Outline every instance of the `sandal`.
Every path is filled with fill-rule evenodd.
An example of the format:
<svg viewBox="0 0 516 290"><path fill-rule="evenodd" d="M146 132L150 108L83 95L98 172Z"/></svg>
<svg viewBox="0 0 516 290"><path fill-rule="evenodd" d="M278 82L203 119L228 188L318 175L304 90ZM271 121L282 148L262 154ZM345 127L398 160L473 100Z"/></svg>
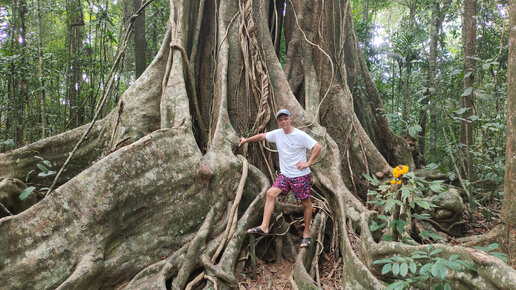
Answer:
<svg viewBox="0 0 516 290"><path fill-rule="evenodd" d="M303 238L300 244L300 246L301 248L305 248L309 246L311 243L309 236L308 238Z"/></svg>
<svg viewBox="0 0 516 290"><path fill-rule="evenodd" d="M251 228L246 231L247 234L256 234L265 236L269 234L267 233L265 233L262 229L257 226L252 228Z"/></svg>

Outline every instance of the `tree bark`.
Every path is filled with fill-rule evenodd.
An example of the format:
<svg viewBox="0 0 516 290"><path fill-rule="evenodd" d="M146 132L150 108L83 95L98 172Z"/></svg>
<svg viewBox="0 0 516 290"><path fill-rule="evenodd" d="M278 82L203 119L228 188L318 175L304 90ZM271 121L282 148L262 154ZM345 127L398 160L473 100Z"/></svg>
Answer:
<svg viewBox="0 0 516 290"><path fill-rule="evenodd" d="M516 238L516 207L514 202L516 193L516 82L515 82L516 68L516 1L509 1L509 44L508 67L507 75L508 79L507 88L507 127L506 160L506 164L504 190L504 201L502 211L502 218L507 228L508 234L502 239L506 245L509 255L509 263L512 267L516 267L516 246L514 242Z"/></svg>
<svg viewBox="0 0 516 290"><path fill-rule="evenodd" d="M362 173L391 172L391 167L379 147L395 162L412 163L406 145L389 130L382 132L371 130L376 126L389 129L380 116L381 104L364 61L359 54L348 1L288 0L285 21L287 45L287 61L283 70L277 55L267 16L273 3L266 1L206 1L205 6L191 1L171 1L169 27L160 50L149 67L125 93L114 110L96 124L67 173L66 182L37 204L16 216L0 218L0 273L9 287L26 289L67 288L111 289L124 287L128 289L189 289L198 280L206 288L236 287L237 264L246 251L246 229L258 223L263 209L263 198L274 177L274 162L267 155L269 144L252 144L248 150L237 147L238 135L276 128L273 112L286 107L294 116L294 124L315 138L323 148L312 168L315 190L332 222L327 221L327 213L316 213L311 231L312 246L299 252L292 275L297 287L314 286L308 272L326 233L334 233L336 250L343 262L341 286L346 289L382 289L384 285L373 261L389 255L408 254L426 247L375 241L369 230L371 213L352 192L359 196L364 192ZM80 127L55 137L51 137L0 156L0 176L22 177L36 164L33 160L36 152L59 167L85 128ZM444 258L459 253L480 270L474 282L484 288L516 285L515 272L496 259L459 247L443 247ZM194 104L197 97L201 117L205 122L205 136L196 130ZM468 272L456 278L458 284L470 286L474 273ZM29 182L48 184L50 180L29 175ZM364 105L360 119L356 113L357 101ZM362 85L365 89L354 92L349 88ZM291 231L284 234L292 239L297 233ZM373 126L366 130L362 120Z"/></svg>
<svg viewBox="0 0 516 290"><path fill-rule="evenodd" d="M135 77L138 78L143 73L146 68L146 62L147 46L145 28L146 23L145 14L145 10L143 10L141 14L137 17L134 23L134 41L135 63ZM142 0L133 0L133 11L136 12L140 8L142 4Z"/></svg>
<svg viewBox="0 0 516 290"><path fill-rule="evenodd" d="M476 51L476 0L465 0L462 4L462 8L463 12L462 17L462 37L464 53L464 74L465 72L463 88L462 107L467 108L467 113L463 116L466 120L461 122L461 142L464 146L465 160L464 159L465 167L464 177L471 181L474 181L473 157L470 152L473 142L473 124L469 117L474 114L474 100L473 96L474 78L476 66L476 62L474 58Z"/></svg>

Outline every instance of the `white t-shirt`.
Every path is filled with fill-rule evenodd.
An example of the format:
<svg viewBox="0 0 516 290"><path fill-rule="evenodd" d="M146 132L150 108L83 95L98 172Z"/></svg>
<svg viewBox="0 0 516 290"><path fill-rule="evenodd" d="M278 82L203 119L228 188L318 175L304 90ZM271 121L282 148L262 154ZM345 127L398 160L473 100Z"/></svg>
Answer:
<svg viewBox="0 0 516 290"><path fill-rule="evenodd" d="M270 142L275 142L278 150L280 167L281 174L289 178L297 177L309 174L311 172L308 167L302 170L298 170L296 165L298 161L306 162L306 149L311 150L316 143L314 139L304 132L296 128L289 134L285 134L282 128L266 133L266 140Z"/></svg>

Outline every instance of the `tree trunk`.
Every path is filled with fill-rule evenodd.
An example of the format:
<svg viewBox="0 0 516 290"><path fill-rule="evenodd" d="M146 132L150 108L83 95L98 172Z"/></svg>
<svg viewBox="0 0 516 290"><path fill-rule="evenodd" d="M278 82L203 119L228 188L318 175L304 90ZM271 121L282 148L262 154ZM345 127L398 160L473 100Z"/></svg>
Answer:
<svg viewBox="0 0 516 290"><path fill-rule="evenodd" d="M334 233L334 239L343 262L341 287L345 289L384 289L375 261L388 255L407 254L427 247L375 241L369 230L370 212L350 190L364 197L363 173L390 172L392 168L387 162L413 164L406 142L393 134L381 115L381 102L359 50L354 32L349 1L288 0L284 24L287 47L286 63L283 69L275 50L268 17L272 2L266 1L171 1L169 27L160 50L148 68L124 94L113 112L96 123L65 174L60 186L36 205L16 216L0 218L0 273L9 287L32 289L60 288L101 289L125 288L130 289L181 289L195 287L198 280L206 288L236 287L237 264L246 251L246 228L257 224L263 209L263 198L274 174L275 153L271 153L261 144L252 144L246 149L237 147L238 136L276 128L274 112L284 107L292 112L295 126L313 136L324 148L313 166L314 188L334 222L325 222L327 213L316 213L311 231L312 246L323 242L316 237L324 236L325 228ZM23 179L28 171L36 166L34 155L38 154L59 167L86 128L79 128L0 155L0 176ZM475 286L481 288L516 287L515 272L499 261L469 249L442 245L444 258L460 252L462 259L478 267L476 273L466 272L455 278L459 284L474 287L470 282L475 274ZM316 246L299 251L292 276L297 288L314 287L306 266L312 264ZM52 178L29 175L29 182L48 185ZM276 239L295 239L297 234L292 230L284 234L272 235Z"/></svg>
<svg viewBox="0 0 516 290"><path fill-rule="evenodd" d="M145 16L145 9L136 19L134 23L134 40L135 62L135 74L136 78L140 77L140 76L146 68L146 54L147 46L145 30L146 21ZM140 8L142 4L142 0L134 0L133 5L134 13Z"/></svg>
<svg viewBox="0 0 516 290"><path fill-rule="evenodd" d="M476 65L474 57L476 53L476 0L463 0L462 37L464 53L464 74L465 72L463 88L464 92L462 98L462 107L467 108L467 112L464 116L467 121L461 121L461 142L464 146L465 160L464 159L465 167L464 177L471 181L474 181L473 156L470 152L473 142L473 125L469 117L475 113L473 93L474 79Z"/></svg>
<svg viewBox="0 0 516 290"><path fill-rule="evenodd" d="M516 1L513 0L509 2L509 32L510 30L509 41L508 68L507 74L508 78L507 89L507 132L506 155L506 165L504 189L504 201L502 211L502 219L507 227L508 235L504 235L502 239L508 248L509 258L509 264L514 268L516 265L516 245L514 241L516 238L516 204L515 200L516 196L516 122L516 82L515 82L516 68Z"/></svg>
<svg viewBox="0 0 516 290"><path fill-rule="evenodd" d="M39 114L40 118L41 130L40 134L41 138L46 138L46 126L47 122L45 110L45 89L43 77L44 66L43 63L43 51L42 36L41 15L40 0L36 0L37 25L38 29L38 51L39 69L38 80L39 78L40 91Z"/></svg>

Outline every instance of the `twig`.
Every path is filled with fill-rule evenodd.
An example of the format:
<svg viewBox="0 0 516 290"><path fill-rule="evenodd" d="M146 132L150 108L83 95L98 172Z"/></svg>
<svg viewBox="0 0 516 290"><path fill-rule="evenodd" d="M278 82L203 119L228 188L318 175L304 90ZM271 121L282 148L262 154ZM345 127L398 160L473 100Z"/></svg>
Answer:
<svg viewBox="0 0 516 290"><path fill-rule="evenodd" d="M11 216L13 216L13 214L9 211L10 210L6 208L8 207L5 207L3 203L0 202L0 208L1 206L3 210L7 212L6 213L10 215Z"/></svg>

